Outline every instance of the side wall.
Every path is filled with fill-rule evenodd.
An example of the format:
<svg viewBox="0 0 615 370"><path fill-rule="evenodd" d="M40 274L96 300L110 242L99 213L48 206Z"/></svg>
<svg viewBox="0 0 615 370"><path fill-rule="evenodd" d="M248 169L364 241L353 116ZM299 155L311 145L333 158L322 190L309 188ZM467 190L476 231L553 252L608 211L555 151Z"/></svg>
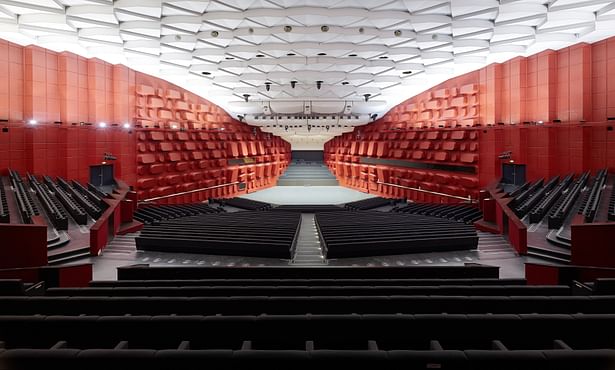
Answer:
<svg viewBox="0 0 615 370"><path fill-rule="evenodd" d="M130 69L122 65L112 65L96 59L87 59L68 52L59 53L34 46L24 47L0 39L0 168L75 179L84 182L89 181L89 166L103 163L105 152L115 156L115 174L137 190L141 198L171 194L218 184L233 178L246 183L246 192L273 184L281 170L285 168L290 158L290 146L285 141L233 119L219 107L200 97L165 81ZM222 191L201 194L197 199L205 199L209 196L232 196L240 190L229 186ZM36 125L27 124L31 120L38 121ZM129 129L122 128L125 123L131 124ZM104 121L108 127L98 127Z"/></svg>
<svg viewBox="0 0 615 370"><path fill-rule="evenodd" d="M387 196L404 196L416 200L443 201L447 199L377 184L385 182L431 190L464 197L476 197L479 186L483 187L500 177L502 160L497 156L507 151L512 152L509 160L526 165L528 180L590 169L608 168L615 171L615 137L613 130L615 115L615 37L592 44L582 43L556 51L548 50L529 57L519 57L500 64L494 64L447 81L398 105L377 121L325 143L325 159L343 185ZM462 174L453 169L470 166L476 171ZM381 159L395 159L404 162L386 163ZM429 168L417 170L417 165Z"/></svg>

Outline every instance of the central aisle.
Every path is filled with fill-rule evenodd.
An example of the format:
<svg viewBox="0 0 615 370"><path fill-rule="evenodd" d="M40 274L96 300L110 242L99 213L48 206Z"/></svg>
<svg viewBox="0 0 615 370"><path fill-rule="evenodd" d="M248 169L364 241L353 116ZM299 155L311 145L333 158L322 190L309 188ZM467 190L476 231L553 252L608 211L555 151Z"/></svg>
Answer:
<svg viewBox="0 0 615 370"><path fill-rule="evenodd" d="M260 201L277 205L296 205L300 204L309 205L343 204L368 198L374 197L374 195L364 193L351 189L339 186L277 186L241 196L243 198Z"/></svg>

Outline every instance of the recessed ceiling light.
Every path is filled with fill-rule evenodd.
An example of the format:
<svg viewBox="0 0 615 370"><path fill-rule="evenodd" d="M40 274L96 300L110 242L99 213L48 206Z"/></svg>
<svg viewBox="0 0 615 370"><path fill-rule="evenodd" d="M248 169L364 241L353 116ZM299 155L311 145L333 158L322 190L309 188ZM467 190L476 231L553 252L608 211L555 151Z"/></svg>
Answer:
<svg viewBox="0 0 615 370"><path fill-rule="evenodd" d="M233 57L225 57L226 60L232 60L235 58Z"/></svg>
<svg viewBox="0 0 615 370"><path fill-rule="evenodd" d="M327 54L323 52L316 54L319 56L326 56Z"/></svg>
<svg viewBox="0 0 615 370"><path fill-rule="evenodd" d="M388 59L388 56L380 56L379 59Z"/></svg>
<svg viewBox="0 0 615 370"><path fill-rule="evenodd" d="M211 72L205 71L201 72L203 75L211 75Z"/></svg>
<svg viewBox="0 0 615 370"><path fill-rule="evenodd" d="M356 54L350 54L347 56L351 57L355 57L358 55Z"/></svg>
<svg viewBox="0 0 615 370"><path fill-rule="evenodd" d="M256 57L263 58L261 57L265 57L265 55L261 54L257 54Z"/></svg>
<svg viewBox="0 0 615 370"><path fill-rule="evenodd" d="M321 26L321 31L324 32L328 32L329 30L329 26L325 25Z"/></svg>
<svg viewBox="0 0 615 370"><path fill-rule="evenodd" d="M401 73L405 74L410 74L413 72L411 71L405 71Z"/></svg>
<svg viewBox="0 0 615 370"><path fill-rule="evenodd" d="M290 56L296 56L296 54L294 53L288 53L285 55Z"/></svg>
<svg viewBox="0 0 615 370"><path fill-rule="evenodd" d="M344 85L348 85L350 83L348 81L344 81L340 84Z"/></svg>

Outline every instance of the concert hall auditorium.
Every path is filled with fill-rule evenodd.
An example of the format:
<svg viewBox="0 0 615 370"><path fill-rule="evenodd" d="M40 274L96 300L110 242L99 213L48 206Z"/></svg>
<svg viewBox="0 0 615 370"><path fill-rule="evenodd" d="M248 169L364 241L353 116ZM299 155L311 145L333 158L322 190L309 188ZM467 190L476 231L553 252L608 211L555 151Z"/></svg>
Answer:
<svg viewBox="0 0 615 370"><path fill-rule="evenodd" d="M283 369L346 368L476 370L615 370L615 0L0 0L0 370L88 369Z"/></svg>

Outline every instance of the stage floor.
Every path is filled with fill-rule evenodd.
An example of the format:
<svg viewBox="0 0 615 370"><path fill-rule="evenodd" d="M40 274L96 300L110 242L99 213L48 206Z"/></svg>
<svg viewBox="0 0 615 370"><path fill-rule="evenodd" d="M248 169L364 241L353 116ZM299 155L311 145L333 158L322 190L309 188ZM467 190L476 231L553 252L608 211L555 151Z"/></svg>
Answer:
<svg viewBox="0 0 615 370"><path fill-rule="evenodd" d="M342 204L374 197L374 195L360 192L355 190L338 186L277 186L241 196L243 198L265 202L277 205L290 205L307 204L311 205L318 204Z"/></svg>

